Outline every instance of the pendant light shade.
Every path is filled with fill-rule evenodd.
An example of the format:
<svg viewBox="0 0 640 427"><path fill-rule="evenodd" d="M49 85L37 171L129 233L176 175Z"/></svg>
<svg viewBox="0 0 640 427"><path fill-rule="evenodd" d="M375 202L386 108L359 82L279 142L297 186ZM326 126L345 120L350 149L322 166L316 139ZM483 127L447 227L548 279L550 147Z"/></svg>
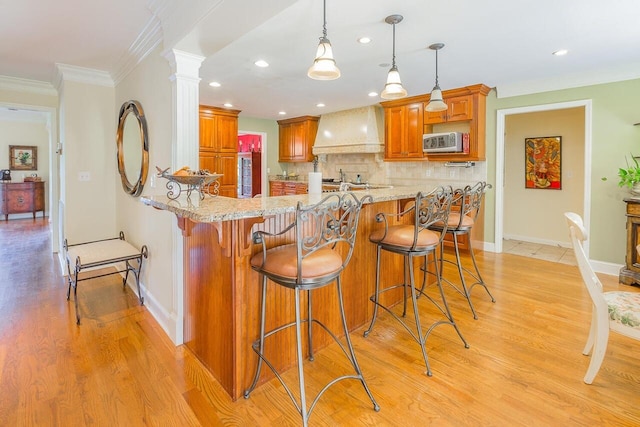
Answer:
<svg viewBox="0 0 640 427"><path fill-rule="evenodd" d="M326 0L323 0L323 35L320 37L315 59L313 65L308 70L307 76L316 80L333 80L340 77L340 71L336 65L333 55L331 43L327 37L326 20Z"/></svg>
<svg viewBox="0 0 640 427"><path fill-rule="evenodd" d="M425 110L429 112L436 112L445 110L448 108L447 104L443 101L442 92L439 86L438 79L438 50L444 47L444 43L436 43L429 46L430 49L435 50L436 54L436 76L435 85L431 92L430 101Z"/></svg>
<svg viewBox="0 0 640 427"><path fill-rule="evenodd" d="M403 20L403 15L391 15L385 18L385 22L393 26L393 43L392 66L388 73L386 83L384 89L381 94L381 98L386 99L399 99L407 96L407 92L402 85L399 73L395 61L395 25Z"/></svg>

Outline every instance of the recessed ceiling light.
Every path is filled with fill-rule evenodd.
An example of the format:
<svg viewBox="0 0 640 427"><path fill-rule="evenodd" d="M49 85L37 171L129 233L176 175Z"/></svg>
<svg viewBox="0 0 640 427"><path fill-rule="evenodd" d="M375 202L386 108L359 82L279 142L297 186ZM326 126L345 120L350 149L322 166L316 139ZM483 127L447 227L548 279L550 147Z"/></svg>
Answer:
<svg viewBox="0 0 640 427"><path fill-rule="evenodd" d="M255 65L262 68L268 67L269 65L266 61L262 60L258 60L254 62Z"/></svg>
<svg viewBox="0 0 640 427"><path fill-rule="evenodd" d="M325 107L325 104L323 103L317 103L316 106L322 108L320 107Z"/></svg>
<svg viewBox="0 0 640 427"><path fill-rule="evenodd" d="M553 53L554 56L563 56L567 54L568 52L568 50L566 49L561 49L554 52Z"/></svg>
<svg viewBox="0 0 640 427"><path fill-rule="evenodd" d="M367 44L371 42L371 40L370 38L365 36L366 37L361 37L357 39L358 42L362 44Z"/></svg>
<svg viewBox="0 0 640 427"><path fill-rule="evenodd" d="M213 81L208 84L212 87L219 87L222 85L219 82Z"/></svg>
<svg viewBox="0 0 640 427"><path fill-rule="evenodd" d="M378 96L378 93L374 91L370 92L368 94L369 97L374 97Z"/></svg>
<svg viewBox="0 0 640 427"><path fill-rule="evenodd" d="M277 114L282 115L286 115L286 112L284 111L279 111L279 113Z"/></svg>
<svg viewBox="0 0 640 427"><path fill-rule="evenodd" d="M233 104L229 103L224 103L223 105L228 108L233 107Z"/></svg>

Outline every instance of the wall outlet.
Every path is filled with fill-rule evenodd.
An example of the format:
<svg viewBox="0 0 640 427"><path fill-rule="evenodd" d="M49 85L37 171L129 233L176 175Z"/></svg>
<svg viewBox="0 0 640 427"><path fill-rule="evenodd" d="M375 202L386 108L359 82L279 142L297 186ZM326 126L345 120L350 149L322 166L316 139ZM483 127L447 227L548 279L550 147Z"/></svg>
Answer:
<svg viewBox="0 0 640 427"><path fill-rule="evenodd" d="M91 173L87 171L83 171L78 173L78 180L81 181L90 181L91 177L90 174Z"/></svg>

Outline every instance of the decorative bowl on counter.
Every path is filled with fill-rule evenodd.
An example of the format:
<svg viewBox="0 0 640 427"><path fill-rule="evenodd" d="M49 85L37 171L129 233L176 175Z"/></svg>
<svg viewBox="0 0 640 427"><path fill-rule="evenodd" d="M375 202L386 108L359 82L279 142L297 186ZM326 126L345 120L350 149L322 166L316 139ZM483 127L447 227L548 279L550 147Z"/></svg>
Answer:
<svg viewBox="0 0 640 427"><path fill-rule="evenodd" d="M163 170L155 166L158 171L158 176L162 177L168 180L166 186L168 190L167 198L174 200L180 196L182 192L186 192L189 199L192 191L195 190L199 193L199 197L202 201L206 195L212 196L217 196L219 192L219 180L224 174L211 173L206 170L202 170L192 173L181 175L172 174L168 173L169 168Z"/></svg>

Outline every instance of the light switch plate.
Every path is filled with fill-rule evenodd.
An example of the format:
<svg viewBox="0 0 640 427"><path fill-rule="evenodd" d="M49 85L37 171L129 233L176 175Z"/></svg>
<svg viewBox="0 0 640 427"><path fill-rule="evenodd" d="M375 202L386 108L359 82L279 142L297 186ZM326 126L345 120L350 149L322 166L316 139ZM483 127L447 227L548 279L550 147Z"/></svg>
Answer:
<svg viewBox="0 0 640 427"><path fill-rule="evenodd" d="M85 171L80 171L82 172L78 172L78 180L81 181L90 181L91 178L90 173L91 172Z"/></svg>

